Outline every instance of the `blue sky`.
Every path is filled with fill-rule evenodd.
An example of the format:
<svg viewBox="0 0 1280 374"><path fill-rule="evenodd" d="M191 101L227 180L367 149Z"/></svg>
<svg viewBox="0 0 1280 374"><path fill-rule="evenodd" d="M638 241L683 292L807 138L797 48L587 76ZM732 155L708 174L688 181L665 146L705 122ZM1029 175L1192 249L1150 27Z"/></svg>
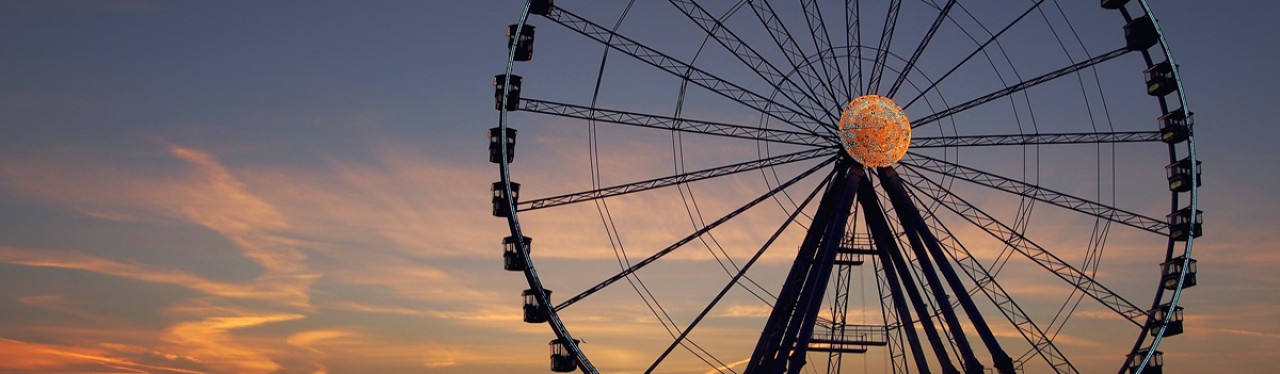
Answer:
<svg viewBox="0 0 1280 374"><path fill-rule="evenodd" d="M100 1L0 1L0 371L33 372L524 372L544 369L547 328L519 321L520 276L501 271L498 244L507 229L487 212L488 189L497 171L486 159L484 130L496 125L490 80L504 68L503 29L518 17L518 2L169 2L108 0ZM1196 246L1201 285L1187 291L1188 333L1166 341L1170 372L1265 372L1280 344L1280 279L1275 276L1274 229L1277 135L1267 110L1275 106L1280 81L1270 70L1280 35L1270 23L1277 5L1164 1L1153 4L1184 74L1188 99L1196 113L1197 143L1205 168L1206 235ZM535 256L544 255L549 287L567 296L617 269L596 209L588 204L529 214ZM668 339L628 289L572 312L589 354L614 372L639 371ZM516 173L534 197L590 189L584 132L548 117L523 116ZM529 96L580 104L589 102L600 49L586 42L554 43L573 35L541 19L535 61L521 66ZM680 193L675 190L610 200L631 251L647 253L691 231ZM670 174L671 134L609 128L602 153L605 185ZM677 82L614 54L609 78L626 83L630 70L647 81L605 86L601 105L670 115ZM663 301L686 312L699 308L707 256L688 253L646 274L645 281L670 290ZM760 311L742 294L700 340L730 352L751 348ZM709 220L767 189L757 176L731 178L698 188L699 205ZM757 148L728 140L685 137L689 170L757 157ZM784 211L775 206L727 226L716 239L738 256L767 237ZM1120 231L1103 274L1118 283L1149 281L1155 259L1123 251L1144 242ZM686 115L755 125L759 117L692 89ZM1086 339L1071 348L1089 368L1115 368L1124 353ZM1047 243L1077 243L1076 226L1049 218L1035 228ZM789 262L786 254L772 254L760 269L760 283L772 291ZM1095 185L1068 183L1073 174L1054 172L1050 149L1039 178L1062 189L1088 191ZM564 1L559 5L610 21L619 11L612 4ZM645 40L681 41L689 24L668 28L634 28ZM1118 16L1105 25L1076 24L1084 35L1118 35ZM700 373L709 369L686 355L671 371ZM691 56L697 43L670 43L679 56ZM974 92L998 86L973 74ZM631 26L663 15L638 10ZM1060 60L1016 55L1022 61L1052 65ZM1024 293L1037 296L1038 279L1026 278ZM711 63L731 75L745 73L737 65ZM1143 196L1120 195L1126 205L1143 206ZM1002 212L1017 206L978 197ZM1042 114L1060 108L1038 100ZM706 61L726 58L709 47ZM1121 324L1099 317L1098 329ZM1005 156L975 152L975 161ZM1123 160L1117 180L1129 181ZM1150 100L1136 120L1147 121Z"/></svg>

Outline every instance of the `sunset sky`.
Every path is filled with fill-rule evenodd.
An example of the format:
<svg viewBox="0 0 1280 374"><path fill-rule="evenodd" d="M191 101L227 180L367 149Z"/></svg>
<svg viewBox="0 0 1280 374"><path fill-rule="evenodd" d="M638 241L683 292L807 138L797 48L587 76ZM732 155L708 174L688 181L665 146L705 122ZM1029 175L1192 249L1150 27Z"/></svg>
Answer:
<svg viewBox="0 0 1280 374"><path fill-rule="evenodd" d="M502 269L500 239L508 234L506 224L489 213L489 185L497 179L497 167L487 161L485 130L497 125L491 80L505 68L504 28L519 17L519 1L313 1L163 2L144 0L0 0L0 372L298 373L545 372L549 328L522 323L519 296L525 279ZM1269 112L1279 104L1277 3L1172 0L1152 2L1182 70L1196 121L1198 154L1204 163L1205 236L1196 243L1200 285L1186 291L1187 332L1162 344L1171 373L1273 371L1280 344L1279 200L1280 126ZM560 297L567 297L619 269L595 206L581 204L527 213L534 258L549 258L540 270ZM588 341L583 348L609 372L640 372L670 339L623 283L624 290L583 306L571 330ZM554 125L553 117L523 116L515 169L530 198L591 189L586 138L580 129ZM575 36L543 20L534 61L522 67L530 97L587 104L601 49L590 42L555 44L553 38ZM646 255L691 232L679 189L648 195L630 195L609 202L634 258ZM605 185L671 174L671 134L624 130L605 134L612 156L602 161ZM682 254L644 274L655 288L669 287L662 301L688 316L707 304L695 274L715 264L704 254ZM761 315L760 307L738 294L699 342L739 350L721 357L731 362L746 358L760 328L744 319ZM768 190L759 174L713 182L696 195L707 222ZM744 215L715 238L744 262L786 213L771 201L767 211ZM1103 274L1127 286L1129 264L1139 269L1134 300L1147 304L1158 255L1126 255L1124 248L1141 240L1119 230ZM665 82L603 89L606 105L670 114L675 87ZM684 151L690 170L757 158L757 147L714 138ZM1134 334L1125 333L1114 342L1068 342L1085 367L1115 370L1124 357L1109 344L1130 345ZM757 124L758 115L726 105L683 108L688 116ZM787 253L770 253L761 264L760 284L774 292L791 259ZM1078 227L1033 224L1046 242L1071 243ZM616 18L618 7L563 0L558 5ZM1083 34L1099 31L1119 38L1119 17L1111 14L1106 25L1077 24ZM1042 167L1041 180L1071 191L1074 177ZM1161 168L1140 178L1163 198ZM1163 146L1137 147L1162 167ZM798 203L817 183L810 178L790 195ZM1144 96L1140 121L1154 119L1153 101ZM620 69L653 69L611 54ZM699 364L671 368L678 372L705 372ZM1141 195L1119 205L1145 207ZM814 163L786 166L792 176ZM657 29L660 37L677 38L678 31ZM967 226L957 236L983 234ZM1041 286L1028 279L1021 291Z"/></svg>

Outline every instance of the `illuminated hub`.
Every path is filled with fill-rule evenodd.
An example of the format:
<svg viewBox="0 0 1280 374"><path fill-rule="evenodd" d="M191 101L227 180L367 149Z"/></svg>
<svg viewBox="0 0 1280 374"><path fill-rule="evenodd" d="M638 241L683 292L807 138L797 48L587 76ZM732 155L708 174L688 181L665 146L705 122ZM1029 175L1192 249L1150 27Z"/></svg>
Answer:
<svg viewBox="0 0 1280 374"><path fill-rule="evenodd" d="M894 164L904 156L911 139L911 127L907 118L897 104L888 98L873 94L859 97L851 101L842 113L839 124L841 141L845 150L858 162L869 167L884 167Z"/></svg>

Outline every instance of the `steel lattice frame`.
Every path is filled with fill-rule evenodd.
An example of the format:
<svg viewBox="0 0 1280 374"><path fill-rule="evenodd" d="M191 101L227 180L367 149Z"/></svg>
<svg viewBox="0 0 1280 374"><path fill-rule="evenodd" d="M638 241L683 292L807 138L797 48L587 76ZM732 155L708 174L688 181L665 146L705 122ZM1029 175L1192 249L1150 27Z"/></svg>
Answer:
<svg viewBox="0 0 1280 374"><path fill-rule="evenodd" d="M677 187L749 171L773 171L776 183L765 193L558 305L551 302L525 240L512 243L533 299L544 308L545 321L577 371L599 373L560 317L559 312L709 233L765 201L773 200L830 165L832 169L788 216L754 255L732 272L728 283L678 335L647 369L654 372L677 346L687 347L688 336L732 288L743 288L748 272L789 226L804 216L812 216L795 261L745 371L799 373L806 363L805 352L812 342L833 352L828 371L839 372L841 339L814 337L814 325L845 329L846 324L818 317L830 277L849 283L850 255L870 255L884 321L883 332L893 373L910 371L909 356L918 370L981 371L982 365L970 337L983 344L998 372L1015 372L1015 364L989 329L972 296L982 293L1054 372L1078 372L1044 326L1035 322L996 279L999 271L978 261L937 215L949 212L1006 245L1006 253L1019 253L1077 291L1139 327L1140 332L1119 372L1159 367L1159 344L1175 320L1175 311L1194 265L1191 248L1199 232L1176 238L1172 223L1025 181L919 153L919 149L1080 144L1160 143L1162 131L1109 131L1015 134L924 136L909 139L912 151L897 165L869 169L848 156L836 126L843 103L856 96L881 92L889 98L909 86L920 92L902 105L909 108L972 59L1047 1L1039 0L984 41L975 50L942 75L932 79L917 69L927 47L945 23L954 22L956 9L969 13L959 1L929 2L938 13L906 60L891 52L903 1L889 0L877 47L863 44L861 1L844 1L845 46L836 46L818 0L799 2L812 46L803 46L769 0L744 0L720 18L694 0L671 0L670 4L774 90L767 95L580 16L546 0L527 0L510 35L521 35L533 14L620 54L682 80L680 105L686 87L693 84L762 116L758 126L683 117L614 109L522 97L513 74L519 60L515 41L509 44L505 73L495 78L499 124L492 136L492 160L499 165L500 179L495 185L494 213L505 218L512 238L525 238L518 213L668 187ZM511 179L511 111L699 135L706 135L801 147L799 151L663 177L546 198L518 200L518 185ZM1005 223L952 191L953 183L970 184L990 191L1044 203L1169 239L1162 264L1179 261L1175 287L1158 286L1149 309L1142 308L1026 236L1024 222ZM910 123L914 128L939 124L957 115L1135 52L1152 68L1164 57L1176 96L1154 93L1162 114L1190 113L1177 64L1146 0L1102 2L1118 12L1127 26L1149 19L1156 40L1149 45L1128 45L1065 66L939 110ZM1198 212L1199 166L1189 119L1184 140L1168 142L1169 164L1185 162L1193 180L1188 189L1171 193L1171 216L1180 211ZM724 19L739 8L748 9L783 59L771 58L740 37ZM862 218L875 247L864 253L850 245L857 221ZM775 175L780 164L815 163L784 182ZM832 311L848 309L848 290L837 286ZM915 330L918 323L926 332L929 350ZM1165 307L1162 321L1147 311ZM913 80L914 75L928 83L922 90ZM905 62L900 69L890 65L891 58ZM882 80L888 71L896 75L891 82ZM815 201L816 213L804 212Z"/></svg>

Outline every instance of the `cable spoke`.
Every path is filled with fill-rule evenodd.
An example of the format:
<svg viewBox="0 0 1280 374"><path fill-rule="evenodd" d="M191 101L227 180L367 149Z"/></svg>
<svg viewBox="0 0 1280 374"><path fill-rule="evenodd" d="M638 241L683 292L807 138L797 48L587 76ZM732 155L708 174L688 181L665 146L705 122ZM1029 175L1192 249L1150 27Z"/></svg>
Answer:
<svg viewBox="0 0 1280 374"><path fill-rule="evenodd" d="M992 93L983 96L919 119L912 124L913 128L922 126L961 112L991 101L1025 90L1029 88L1098 64L1131 52L1128 48L1122 47L1112 51L1092 58L1088 60L1071 65L1032 79L1021 82Z"/></svg>
<svg viewBox="0 0 1280 374"><path fill-rule="evenodd" d="M944 74L926 88L918 93L916 97L909 101L902 107L905 109L909 107L924 96L925 94L931 90L979 53L983 51L987 46L994 42L1002 35L1040 6L1046 0L1037 0L1032 6L1021 14L998 32L994 34L986 41L950 69Z"/></svg>
<svg viewBox="0 0 1280 374"><path fill-rule="evenodd" d="M1125 143L1150 142L1157 142L1161 140L1159 131L1132 131L1130 132L1100 132L1078 133L1032 134L983 135L942 137L917 137L912 139L911 148L961 147L982 146L1027 145L1076 144Z"/></svg>
<svg viewBox="0 0 1280 374"><path fill-rule="evenodd" d="M745 162L670 176L576 193L568 194L517 203L517 210L521 212L546 208L638 192L723 176L816 158L830 156L836 153L837 149L827 148L820 148L781 155L759 160Z"/></svg>
<svg viewBox="0 0 1280 374"><path fill-rule="evenodd" d="M909 59L906 66L903 68L885 96L892 98L901 86L909 72L913 70L916 63L944 20L946 19L951 9L955 4L957 0L949 0L941 10L939 14Z"/></svg>
<svg viewBox="0 0 1280 374"><path fill-rule="evenodd" d="M912 184L915 189L989 234L1065 281L1078 290L1088 295L1109 309L1114 311L1135 325L1143 326L1149 316L1146 312L1132 303L1024 236L1020 233L959 197L929 178L920 177L912 179Z"/></svg>
<svg viewBox="0 0 1280 374"><path fill-rule="evenodd" d="M839 157L832 157L820 163L782 184L711 223L704 226L695 232L645 259L634 264L630 267L581 293L556 306L554 310L559 311L622 279L688 243L764 201L768 200L778 193L807 177L823 167L835 161Z"/></svg>
<svg viewBox="0 0 1280 374"><path fill-rule="evenodd" d="M820 78L812 64L808 64L808 69L802 68L806 59L806 55L796 42L767 1L748 1L753 11L764 26L777 46L781 49L786 59L796 71L805 87L814 93L827 92L831 101L827 105L827 112L834 114L831 108L837 108L836 96L830 86Z"/></svg>
<svg viewBox="0 0 1280 374"><path fill-rule="evenodd" d="M1078 371L1054 344L1038 325L1034 322L994 278L992 274L983 266L940 220L931 210L925 209L919 211L925 220L927 226L937 237L938 242L954 263L958 264L963 271L976 286L967 292L971 295L981 291L997 307L1010 323L1016 327L1024 338L1043 359L1059 373L1077 373ZM925 205L923 200L912 191L908 190L919 205ZM904 174L904 179L911 179Z"/></svg>
<svg viewBox="0 0 1280 374"><path fill-rule="evenodd" d="M819 192L825 188L832 177L828 176L812 191L760 248L730 280L714 298L654 362L645 373L653 372L656 368L687 336L709 313L735 285L740 285L739 281L744 277L746 273L763 254L803 211Z"/></svg>
<svg viewBox="0 0 1280 374"><path fill-rule="evenodd" d="M720 44L731 52L742 62L753 69L760 77L778 89L781 94L798 107L802 108L808 114L815 117L827 117L832 120L838 120L830 111L821 107L822 100L816 98L811 94L811 90L804 89L795 83L790 77L764 58L753 48L744 42L718 19L710 14L693 0L670 0L670 2Z"/></svg>
<svg viewBox="0 0 1280 374"><path fill-rule="evenodd" d="M551 115L632 126L714 135L779 143L814 146L831 146L836 143L833 137L816 136L809 133L747 126L681 118L612 110L579 105L560 103L534 99L522 98L520 110Z"/></svg>
<svg viewBox="0 0 1280 374"><path fill-rule="evenodd" d="M803 131L819 136L815 129L823 128L830 134L830 128L821 125L822 121L795 109L787 107L770 99L713 75L707 72L609 30L558 7L553 7L546 18L607 46L658 68L680 78L740 103L759 112L789 124Z"/></svg>
<svg viewBox="0 0 1280 374"><path fill-rule="evenodd" d="M1167 235L1168 229L1167 222L1070 195L1012 179L911 152L900 162L908 168L924 170L939 174L956 178L1010 193L1049 203L1061 207L1162 235Z"/></svg>
<svg viewBox="0 0 1280 374"><path fill-rule="evenodd" d="M892 0L889 5L889 9L887 14L875 59L869 79L867 89L867 93L878 92L892 39L895 30L901 4L901 0ZM908 72L904 69L901 74L905 75Z"/></svg>

